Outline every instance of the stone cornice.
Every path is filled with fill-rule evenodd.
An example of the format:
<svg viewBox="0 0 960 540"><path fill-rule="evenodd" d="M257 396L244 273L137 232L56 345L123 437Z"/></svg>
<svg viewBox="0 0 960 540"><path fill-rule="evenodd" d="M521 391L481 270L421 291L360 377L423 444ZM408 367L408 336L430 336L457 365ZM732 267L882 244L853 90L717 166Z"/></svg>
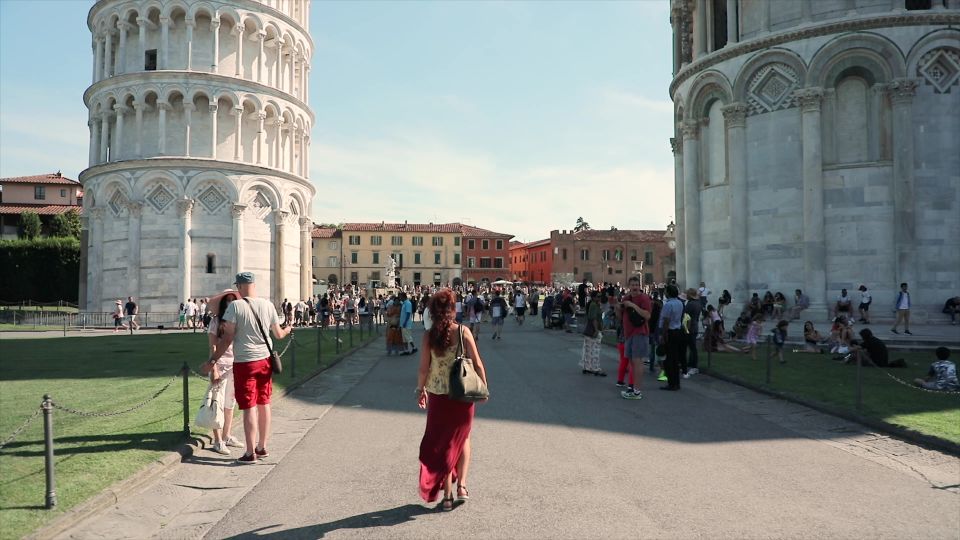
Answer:
<svg viewBox="0 0 960 540"><path fill-rule="evenodd" d="M266 167L249 164L216 160L207 158L165 157L154 158L129 160L99 164L88 168L80 173L78 179L82 184L92 177L113 173L142 170L195 169L205 171L216 171L225 174L237 174L272 177L292 182L310 191L311 197L316 193L316 189L309 180L286 172Z"/></svg>
<svg viewBox="0 0 960 540"><path fill-rule="evenodd" d="M831 20L804 26L793 27L781 32L765 35L724 48L709 54L680 70L670 84L669 93L672 99L680 85L693 76L710 67L735 57L791 42L827 35L846 33L878 28L907 26L960 25L960 12L954 10L944 11L903 12L880 15L874 14L862 15L855 19Z"/></svg>

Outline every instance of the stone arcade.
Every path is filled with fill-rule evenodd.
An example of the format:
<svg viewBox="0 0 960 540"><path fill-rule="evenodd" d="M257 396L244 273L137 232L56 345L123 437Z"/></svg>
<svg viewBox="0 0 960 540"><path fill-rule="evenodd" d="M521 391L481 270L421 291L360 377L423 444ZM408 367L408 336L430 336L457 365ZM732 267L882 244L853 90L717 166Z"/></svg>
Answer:
<svg viewBox="0 0 960 540"><path fill-rule="evenodd" d="M311 292L310 206L315 190L308 180L310 131L314 118L307 102L312 41L308 32L309 2L305 0L235 0L230 2L182 0L98 0L90 10L87 23L93 35L93 82L83 95L89 111L90 143L89 167L79 177L85 188L84 267L81 273L81 305L92 311L108 310L116 298L137 297L143 310L173 312L184 298L209 295L229 285L238 269L255 271L263 294L275 299L304 298Z"/></svg>
<svg viewBox="0 0 960 540"><path fill-rule="evenodd" d="M715 290L729 288L737 306L747 300L751 291L804 289L811 297L813 312L822 312L843 287L853 290L862 282L874 292L875 308L889 314L900 281L909 282L918 315L938 313L945 297L960 290L960 29L960 0L800 0L780 3L761 0L672 0L671 20L674 31L674 78L669 91L675 106L676 132L674 138L678 255L678 275L685 286L704 280Z"/></svg>

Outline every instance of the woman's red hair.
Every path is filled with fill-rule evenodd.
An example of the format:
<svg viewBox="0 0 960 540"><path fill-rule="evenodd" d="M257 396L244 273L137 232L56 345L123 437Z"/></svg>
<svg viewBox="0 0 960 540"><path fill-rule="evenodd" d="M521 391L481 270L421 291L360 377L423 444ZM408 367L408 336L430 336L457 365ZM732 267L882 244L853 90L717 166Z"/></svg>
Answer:
<svg viewBox="0 0 960 540"><path fill-rule="evenodd" d="M444 288L431 296L428 306L432 322L432 326L428 334L428 339L431 350L439 355L449 350L453 343L453 338L451 330L455 317L455 308L456 298L452 290L448 288Z"/></svg>

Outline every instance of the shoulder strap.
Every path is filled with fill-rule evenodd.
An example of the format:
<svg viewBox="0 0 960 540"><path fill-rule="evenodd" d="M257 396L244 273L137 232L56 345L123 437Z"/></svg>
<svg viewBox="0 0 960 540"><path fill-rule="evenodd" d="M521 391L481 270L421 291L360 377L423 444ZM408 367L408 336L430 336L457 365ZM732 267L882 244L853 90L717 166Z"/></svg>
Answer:
<svg viewBox="0 0 960 540"><path fill-rule="evenodd" d="M463 327L461 324L459 327L459 339L458 348L456 356L458 358L464 356L464 351L465 351L463 339Z"/></svg>
<svg viewBox="0 0 960 540"><path fill-rule="evenodd" d="M262 325L262 323L257 313L247 298L242 298L246 302L254 316L261 334L264 340L266 345L271 356L273 355L273 350L269 339Z"/></svg>

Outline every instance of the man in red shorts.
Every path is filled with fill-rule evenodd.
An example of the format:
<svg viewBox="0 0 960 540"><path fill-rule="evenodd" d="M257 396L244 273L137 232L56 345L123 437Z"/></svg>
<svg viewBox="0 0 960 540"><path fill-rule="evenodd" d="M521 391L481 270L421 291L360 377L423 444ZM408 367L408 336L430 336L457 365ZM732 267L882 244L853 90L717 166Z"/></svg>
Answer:
<svg viewBox="0 0 960 540"><path fill-rule="evenodd" d="M652 302L650 297L643 292L639 276L633 276L628 281L629 291L622 299L617 309L623 325L624 347L624 354L630 361L635 380L634 385L621 392L621 397L625 399L637 400L642 399L641 387L644 368L644 362L650 358L649 347L649 327L647 322L651 316Z"/></svg>
<svg viewBox="0 0 960 540"><path fill-rule="evenodd" d="M284 339L290 332L292 327L281 327L279 315L269 300L256 297L254 274L248 271L236 274L235 284L243 300L231 302L222 318L221 327L224 332L216 347L216 353L208 360L214 364L232 342L234 355L234 377L235 395L238 406L243 412L243 423L245 435L245 454L236 461L242 464L251 464L268 456L267 445L271 420L270 399L272 391L272 371L269 360L268 338L263 332L271 332L276 339Z"/></svg>

